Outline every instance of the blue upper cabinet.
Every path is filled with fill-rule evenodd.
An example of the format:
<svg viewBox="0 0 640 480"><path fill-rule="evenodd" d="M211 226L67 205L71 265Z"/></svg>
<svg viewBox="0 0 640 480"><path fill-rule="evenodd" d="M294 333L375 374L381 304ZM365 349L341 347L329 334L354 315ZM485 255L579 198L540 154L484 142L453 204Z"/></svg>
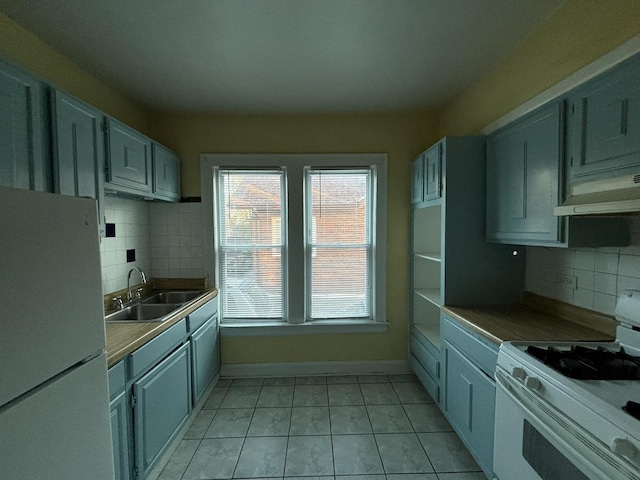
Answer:
<svg viewBox="0 0 640 480"><path fill-rule="evenodd" d="M424 154L420 154L412 163L411 183L411 204L417 204L422 202L424 198L424 175L425 171L424 164Z"/></svg>
<svg viewBox="0 0 640 480"><path fill-rule="evenodd" d="M47 114L47 89L45 84L5 63L0 60L0 185L2 186L43 191L51 191L51 165L49 149Z"/></svg>
<svg viewBox="0 0 640 480"><path fill-rule="evenodd" d="M90 197L96 199L98 204L99 226L101 235L104 235L104 193L103 188L104 166L104 136L102 130L103 114L92 107L64 93L57 91L53 91L52 98L52 114L54 181L54 191L63 195Z"/></svg>
<svg viewBox="0 0 640 480"><path fill-rule="evenodd" d="M561 199L562 137L563 103L556 102L545 106L529 115L501 129L487 138L487 240L499 243L538 245L553 245L562 242L561 218L554 216L553 211Z"/></svg>
<svg viewBox="0 0 640 480"><path fill-rule="evenodd" d="M425 173L424 178L425 182L424 195L424 201L432 200L440 198L441 194L441 172L440 174L442 150L441 143L437 143L432 147L427 150L424 154L424 161Z"/></svg>
<svg viewBox="0 0 640 480"><path fill-rule="evenodd" d="M632 173L640 173L640 54L581 86L568 95L567 130L567 159L571 174L571 183L579 183Z"/></svg>
<svg viewBox="0 0 640 480"><path fill-rule="evenodd" d="M107 176L105 185L106 189L133 194L152 193L151 140L142 134L115 119L107 118Z"/></svg>
<svg viewBox="0 0 640 480"><path fill-rule="evenodd" d="M411 182L412 186L411 195L411 203L415 205L425 202L437 200L441 197L441 169L442 147L441 142L438 142L415 159L412 165L412 177Z"/></svg>
<svg viewBox="0 0 640 480"><path fill-rule="evenodd" d="M154 142L152 147L153 165L153 190L154 196L160 199L165 199L169 201L180 201L180 159L174 152Z"/></svg>

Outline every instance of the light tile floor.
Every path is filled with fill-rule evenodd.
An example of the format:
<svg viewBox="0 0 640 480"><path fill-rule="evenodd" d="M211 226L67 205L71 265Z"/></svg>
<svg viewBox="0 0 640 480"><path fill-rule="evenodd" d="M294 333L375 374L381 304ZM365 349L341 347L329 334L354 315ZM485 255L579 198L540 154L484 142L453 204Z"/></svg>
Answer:
<svg viewBox="0 0 640 480"><path fill-rule="evenodd" d="M220 380L158 479L160 480L205 480L240 478L249 479L334 480L482 480L486 478L425 390L413 375L367 375L363 376L304 377Z"/></svg>

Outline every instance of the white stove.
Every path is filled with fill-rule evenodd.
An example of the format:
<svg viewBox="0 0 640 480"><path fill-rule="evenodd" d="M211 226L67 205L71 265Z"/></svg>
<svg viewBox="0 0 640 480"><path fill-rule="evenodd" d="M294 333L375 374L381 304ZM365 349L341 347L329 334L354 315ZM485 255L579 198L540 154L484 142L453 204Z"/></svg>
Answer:
<svg viewBox="0 0 640 480"><path fill-rule="evenodd" d="M527 480L640 479L640 291L629 291L620 296L616 310L616 319L620 321L615 342L606 343L590 342L573 343L543 342L507 342L500 347L496 372L496 426L494 456L494 476L500 480Z"/></svg>

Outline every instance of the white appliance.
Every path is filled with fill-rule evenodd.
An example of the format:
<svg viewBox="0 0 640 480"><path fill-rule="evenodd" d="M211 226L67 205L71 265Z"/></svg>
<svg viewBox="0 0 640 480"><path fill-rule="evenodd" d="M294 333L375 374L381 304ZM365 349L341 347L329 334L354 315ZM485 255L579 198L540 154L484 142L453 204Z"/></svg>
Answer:
<svg viewBox="0 0 640 480"><path fill-rule="evenodd" d="M551 480L640 479L640 291L626 291L619 297L615 317L620 321L615 342L607 343L588 342L576 343L538 342L534 344L522 342L507 342L500 347L496 372L496 415L494 461L494 477L500 480Z"/></svg>
<svg viewBox="0 0 640 480"><path fill-rule="evenodd" d="M96 204L95 200L0 187L0 478L4 480L73 480L78 479L113 480L114 476L105 349L105 335Z"/></svg>

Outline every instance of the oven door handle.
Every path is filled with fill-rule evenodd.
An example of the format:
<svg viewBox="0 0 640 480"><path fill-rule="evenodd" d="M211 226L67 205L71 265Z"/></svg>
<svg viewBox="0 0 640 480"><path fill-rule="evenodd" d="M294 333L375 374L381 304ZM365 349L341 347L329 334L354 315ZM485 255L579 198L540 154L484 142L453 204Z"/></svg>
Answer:
<svg viewBox="0 0 640 480"><path fill-rule="evenodd" d="M499 390L518 406L525 414L528 420L540 431L544 433L548 440L566 456L577 460L578 464L588 468L588 473L594 478L601 478L627 480L640 480L638 471L624 460L611 452L609 448L585 430L576 422L560 412L538 395L529 391L525 387L509 377L502 368L497 368L495 374ZM593 458L599 458L605 461L594 463Z"/></svg>

